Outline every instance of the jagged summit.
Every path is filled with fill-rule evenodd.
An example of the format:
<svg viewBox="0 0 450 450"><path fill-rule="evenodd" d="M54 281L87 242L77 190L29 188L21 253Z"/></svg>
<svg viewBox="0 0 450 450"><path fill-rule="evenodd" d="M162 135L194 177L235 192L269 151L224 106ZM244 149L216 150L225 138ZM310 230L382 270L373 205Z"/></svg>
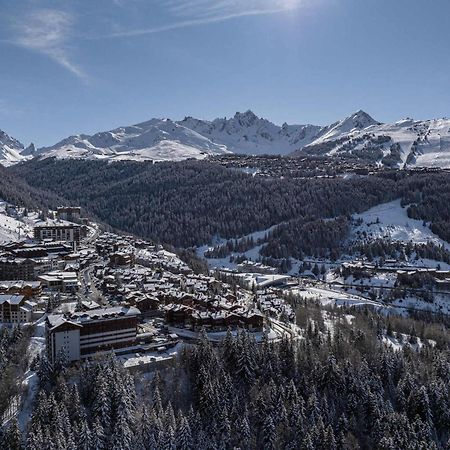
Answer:
<svg viewBox="0 0 450 450"><path fill-rule="evenodd" d="M355 126L355 128L363 129L364 128L371 125L380 125L381 123L372 118L369 114L361 109L360 109L345 119L344 120L344 121L348 121L350 120Z"/></svg>
<svg viewBox="0 0 450 450"><path fill-rule="evenodd" d="M30 145L24 149L21 153L22 156L35 156L37 151L37 150L34 143L30 143Z"/></svg>
<svg viewBox="0 0 450 450"><path fill-rule="evenodd" d="M21 150L24 147L22 143L16 139L10 136L5 132L1 130L0 131L0 145L7 146L8 146L17 150Z"/></svg>
<svg viewBox="0 0 450 450"><path fill-rule="evenodd" d="M6 166L14 164L22 160L21 152L23 151L24 147L22 143L16 139L10 136L4 131L0 130L0 163Z"/></svg>
<svg viewBox="0 0 450 450"><path fill-rule="evenodd" d="M392 123L380 123L361 108L346 117L327 126L289 124L285 122L280 126L256 114L250 109L244 112L237 112L231 117L218 118L211 121L187 116L182 121L174 121L169 118L155 118L139 123L89 135L83 134L70 136L52 146L36 149L33 143L25 149L20 142L0 131L0 162L6 166L33 157L45 157L120 160L126 159L141 160L179 160L189 158L204 158L208 156L227 153L314 156L341 156L361 161L393 167L425 166L450 167L450 119L440 119L417 121L408 118Z"/></svg>
<svg viewBox="0 0 450 450"><path fill-rule="evenodd" d="M252 126L255 122L259 120L258 116L255 115L252 110L247 110L247 111L243 113L237 112L235 113L234 118L235 119L243 126L247 127Z"/></svg>

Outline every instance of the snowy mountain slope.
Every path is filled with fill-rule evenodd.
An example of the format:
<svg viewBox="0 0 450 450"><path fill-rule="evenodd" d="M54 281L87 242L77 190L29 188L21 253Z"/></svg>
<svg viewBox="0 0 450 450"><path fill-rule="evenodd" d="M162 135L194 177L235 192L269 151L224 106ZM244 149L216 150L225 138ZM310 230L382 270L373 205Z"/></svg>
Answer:
<svg viewBox="0 0 450 450"><path fill-rule="evenodd" d="M358 132L372 126L381 124L373 119L370 115L363 111L359 110L353 114L335 123L321 129L320 136L311 143L318 143L338 139L345 135Z"/></svg>
<svg viewBox="0 0 450 450"><path fill-rule="evenodd" d="M24 158L21 154L24 148L23 144L21 143L4 132L0 130L0 164L7 166L14 164L24 159Z"/></svg>
<svg viewBox="0 0 450 450"><path fill-rule="evenodd" d="M237 112L232 118L220 118L210 121L189 117L177 122L167 119L154 119L134 125L122 127L90 135L84 134L67 137L53 146L36 149L33 144L26 148L18 141L0 131L0 164L8 165L34 157L121 160L180 160L190 158L202 159L210 155L232 153L256 155L267 154L305 157L312 156L336 156L358 162L396 168L409 167L435 167L450 168L450 119L438 119L419 121L411 119L405 119L392 123L380 123L364 111L360 110L328 126L275 124L248 111L243 113Z"/></svg>
<svg viewBox="0 0 450 450"><path fill-rule="evenodd" d="M30 217L23 218L16 217L8 213L8 209L12 206L0 199L0 243L5 243L16 240L23 239L27 237L31 237L33 233L32 221L35 216L30 214ZM16 208L12 209L16 211Z"/></svg>
<svg viewBox="0 0 450 450"><path fill-rule="evenodd" d="M251 110L244 113L237 112L231 119L222 118L211 121L206 121L188 117L178 123L208 137L211 141L225 146L234 153L249 154L278 154L285 155L310 143L319 136L323 127L312 125L289 125L285 123L280 127L265 119L257 117Z"/></svg>
<svg viewBox="0 0 450 450"><path fill-rule="evenodd" d="M411 242L415 244L425 244L430 242L439 247L441 246L450 251L450 244L443 240L431 231L429 227L420 220L409 218L407 214L407 208L402 208L400 199L378 205L360 214L354 214L354 221L361 220L360 224L352 228L350 240L361 242L363 240L387 239L394 241Z"/></svg>
<svg viewBox="0 0 450 450"><path fill-rule="evenodd" d="M416 121L412 119L404 119L391 124L384 124L375 121L364 112L359 111L356 115L339 122L323 133L314 141L293 153L294 156L315 155L325 155L329 156L338 155L390 167L437 167L446 168L450 167L450 119L437 119L421 121ZM356 119L353 124L350 119Z"/></svg>
<svg viewBox="0 0 450 450"><path fill-rule="evenodd" d="M223 146L212 142L207 138L192 130L182 126L168 119L152 119L152 120L131 126L125 127L120 127L110 131L102 132L91 135L83 135L71 136L50 147L39 148L36 153L41 157L71 158L84 159L123 159L146 160L177 160L189 158L203 158L209 155L227 153L227 149Z"/></svg>

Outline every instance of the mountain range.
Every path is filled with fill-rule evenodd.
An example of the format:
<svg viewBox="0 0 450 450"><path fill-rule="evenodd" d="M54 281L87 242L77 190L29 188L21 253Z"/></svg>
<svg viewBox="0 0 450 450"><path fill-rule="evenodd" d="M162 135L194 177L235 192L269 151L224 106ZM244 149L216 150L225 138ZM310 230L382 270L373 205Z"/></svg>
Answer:
<svg viewBox="0 0 450 450"><path fill-rule="evenodd" d="M421 120L405 119L392 123L380 123L364 111L360 110L328 126L308 125L277 125L248 111L243 113L238 112L231 118L220 118L210 121L187 117L180 121L173 121L169 119L152 119L148 121L90 135L85 134L70 136L52 146L37 148L32 143L27 148L17 140L0 131L0 163L7 166L27 159L52 157L61 158L120 160L181 160L191 158L202 159L212 155L221 155L229 153L261 155L262 154L305 157L312 156L338 156L353 160L392 167L418 166L427 167L450 167L450 119Z"/></svg>

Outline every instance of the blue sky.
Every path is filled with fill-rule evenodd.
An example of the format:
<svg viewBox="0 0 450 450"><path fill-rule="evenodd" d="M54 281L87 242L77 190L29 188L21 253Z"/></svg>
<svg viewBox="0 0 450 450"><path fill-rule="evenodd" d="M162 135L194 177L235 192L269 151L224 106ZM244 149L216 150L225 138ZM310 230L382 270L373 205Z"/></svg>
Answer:
<svg viewBox="0 0 450 450"><path fill-rule="evenodd" d="M227 116L249 109L275 122L327 124L362 108L379 121L392 121L407 116L418 118L450 116L450 26L450 1L444 0L266 0L1 0L0 19L0 128L27 144L32 140L39 146L52 144L69 134L90 133L157 117L180 119L187 115L208 119Z"/></svg>

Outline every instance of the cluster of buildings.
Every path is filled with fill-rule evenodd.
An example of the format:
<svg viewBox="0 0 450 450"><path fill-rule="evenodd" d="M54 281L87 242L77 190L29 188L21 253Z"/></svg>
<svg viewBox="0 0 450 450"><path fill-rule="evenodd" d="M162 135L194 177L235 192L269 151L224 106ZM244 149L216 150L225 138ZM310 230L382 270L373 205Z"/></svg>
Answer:
<svg viewBox="0 0 450 450"><path fill-rule="evenodd" d="M213 277L200 274L194 274L191 269L174 254L159 247L138 240L135 244L132 237L120 237L109 233L99 237L97 247L108 260L108 265L96 269L95 274L100 288L105 295L121 304L136 306L146 317L163 316L168 326L187 328L194 331L204 328L215 331L225 330L229 327L239 327L254 330L262 330L265 316L256 310L250 296L242 290L233 291L230 286L217 280ZM117 253L125 255L135 255L121 261L117 260Z"/></svg>
<svg viewBox="0 0 450 450"><path fill-rule="evenodd" d="M368 161L355 161L354 158L350 158L344 154L336 154L331 157L323 155L309 155L305 153L303 156L293 157L285 157L261 155L243 155L231 154L214 156L210 160L223 166L240 170L258 177L274 177L278 178L282 177L303 178L328 177L341 176L342 174L353 173L360 175L365 175L382 171L384 167L379 167L375 163Z"/></svg>
<svg viewBox="0 0 450 450"><path fill-rule="evenodd" d="M76 249L87 230L86 222L82 223L80 207L60 207L55 213L55 219L38 220L34 223L33 232L34 240L26 239L8 242L0 244L0 322L5 324L18 325L32 321L44 314L46 307L45 295L49 292L56 292L64 294L73 294L79 289L79 279L78 272L84 265L89 264L89 255L79 253Z"/></svg>
<svg viewBox="0 0 450 450"><path fill-rule="evenodd" d="M278 289L272 288L268 289L257 293L257 299L258 309L266 315L270 317L281 318L291 321L294 321L295 317L295 313L291 305L283 298L282 293Z"/></svg>
<svg viewBox="0 0 450 450"><path fill-rule="evenodd" d="M0 294L0 323L7 324L17 324L31 322L41 316L42 312L37 310L37 303L27 298L23 295L11 294Z"/></svg>
<svg viewBox="0 0 450 450"><path fill-rule="evenodd" d="M431 267L417 267L405 265L400 265L396 260L386 260L384 265L377 265L362 261L343 263L340 271L345 280L350 276L354 279L364 279L362 278L372 279L381 273L392 278L393 283L396 287L431 288L438 293L443 292L450 293L450 270L443 270Z"/></svg>
<svg viewBox="0 0 450 450"><path fill-rule="evenodd" d="M36 223L33 232L34 240L7 243L0 246L0 322L8 324L21 324L34 321L46 312L45 331L47 355L53 364L60 358L70 362L92 357L96 354L113 350L118 353L144 351L155 346L162 349L161 342L174 342L175 333L187 330L194 333L204 329L211 332L225 331L229 328L243 328L254 331L263 331L267 315L286 313L275 296L266 295L259 303L251 290L228 284L208 275L196 274L176 255L157 245L129 236L121 236L111 233L94 233L84 225L79 208L60 207L53 218ZM261 274L256 281L262 285L271 285L286 281L272 274ZM164 324L158 328L155 323ZM86 240L87 231L91 232Z"/></svg>
<svg viewBox="0 0 450 450"><path fill-rule="evenodd" d="M95 261L88 264L86 269L89 273L91 289L101 294L102 306L86 298L70 310L48 315L46 321L46 338L47 352L51 362L61 358L69 362L91 357L95 354L112 350L118 353L131 352L143 352L154 344L161 348L161 340L173 341L174 332L186 330L197 332L203 329L213 332L234 328L244 328L254 331L263 331L265 316L256 306L254 295L246 290L228 285L208 275L196 274L175 254L151 243L128 236L121 236L111 233L104 233L96 237L92 245L95 249ZM75 284L77 279L76 272L65 271L57 273L51 271L38 277L44 291L66 284L62 291L68 291L71 281ZM163 323L165 338L152 325L156 321ZM153 329L152 333L145 333L145 329ZM81 245L80 252L84 250Z"/></svg>

